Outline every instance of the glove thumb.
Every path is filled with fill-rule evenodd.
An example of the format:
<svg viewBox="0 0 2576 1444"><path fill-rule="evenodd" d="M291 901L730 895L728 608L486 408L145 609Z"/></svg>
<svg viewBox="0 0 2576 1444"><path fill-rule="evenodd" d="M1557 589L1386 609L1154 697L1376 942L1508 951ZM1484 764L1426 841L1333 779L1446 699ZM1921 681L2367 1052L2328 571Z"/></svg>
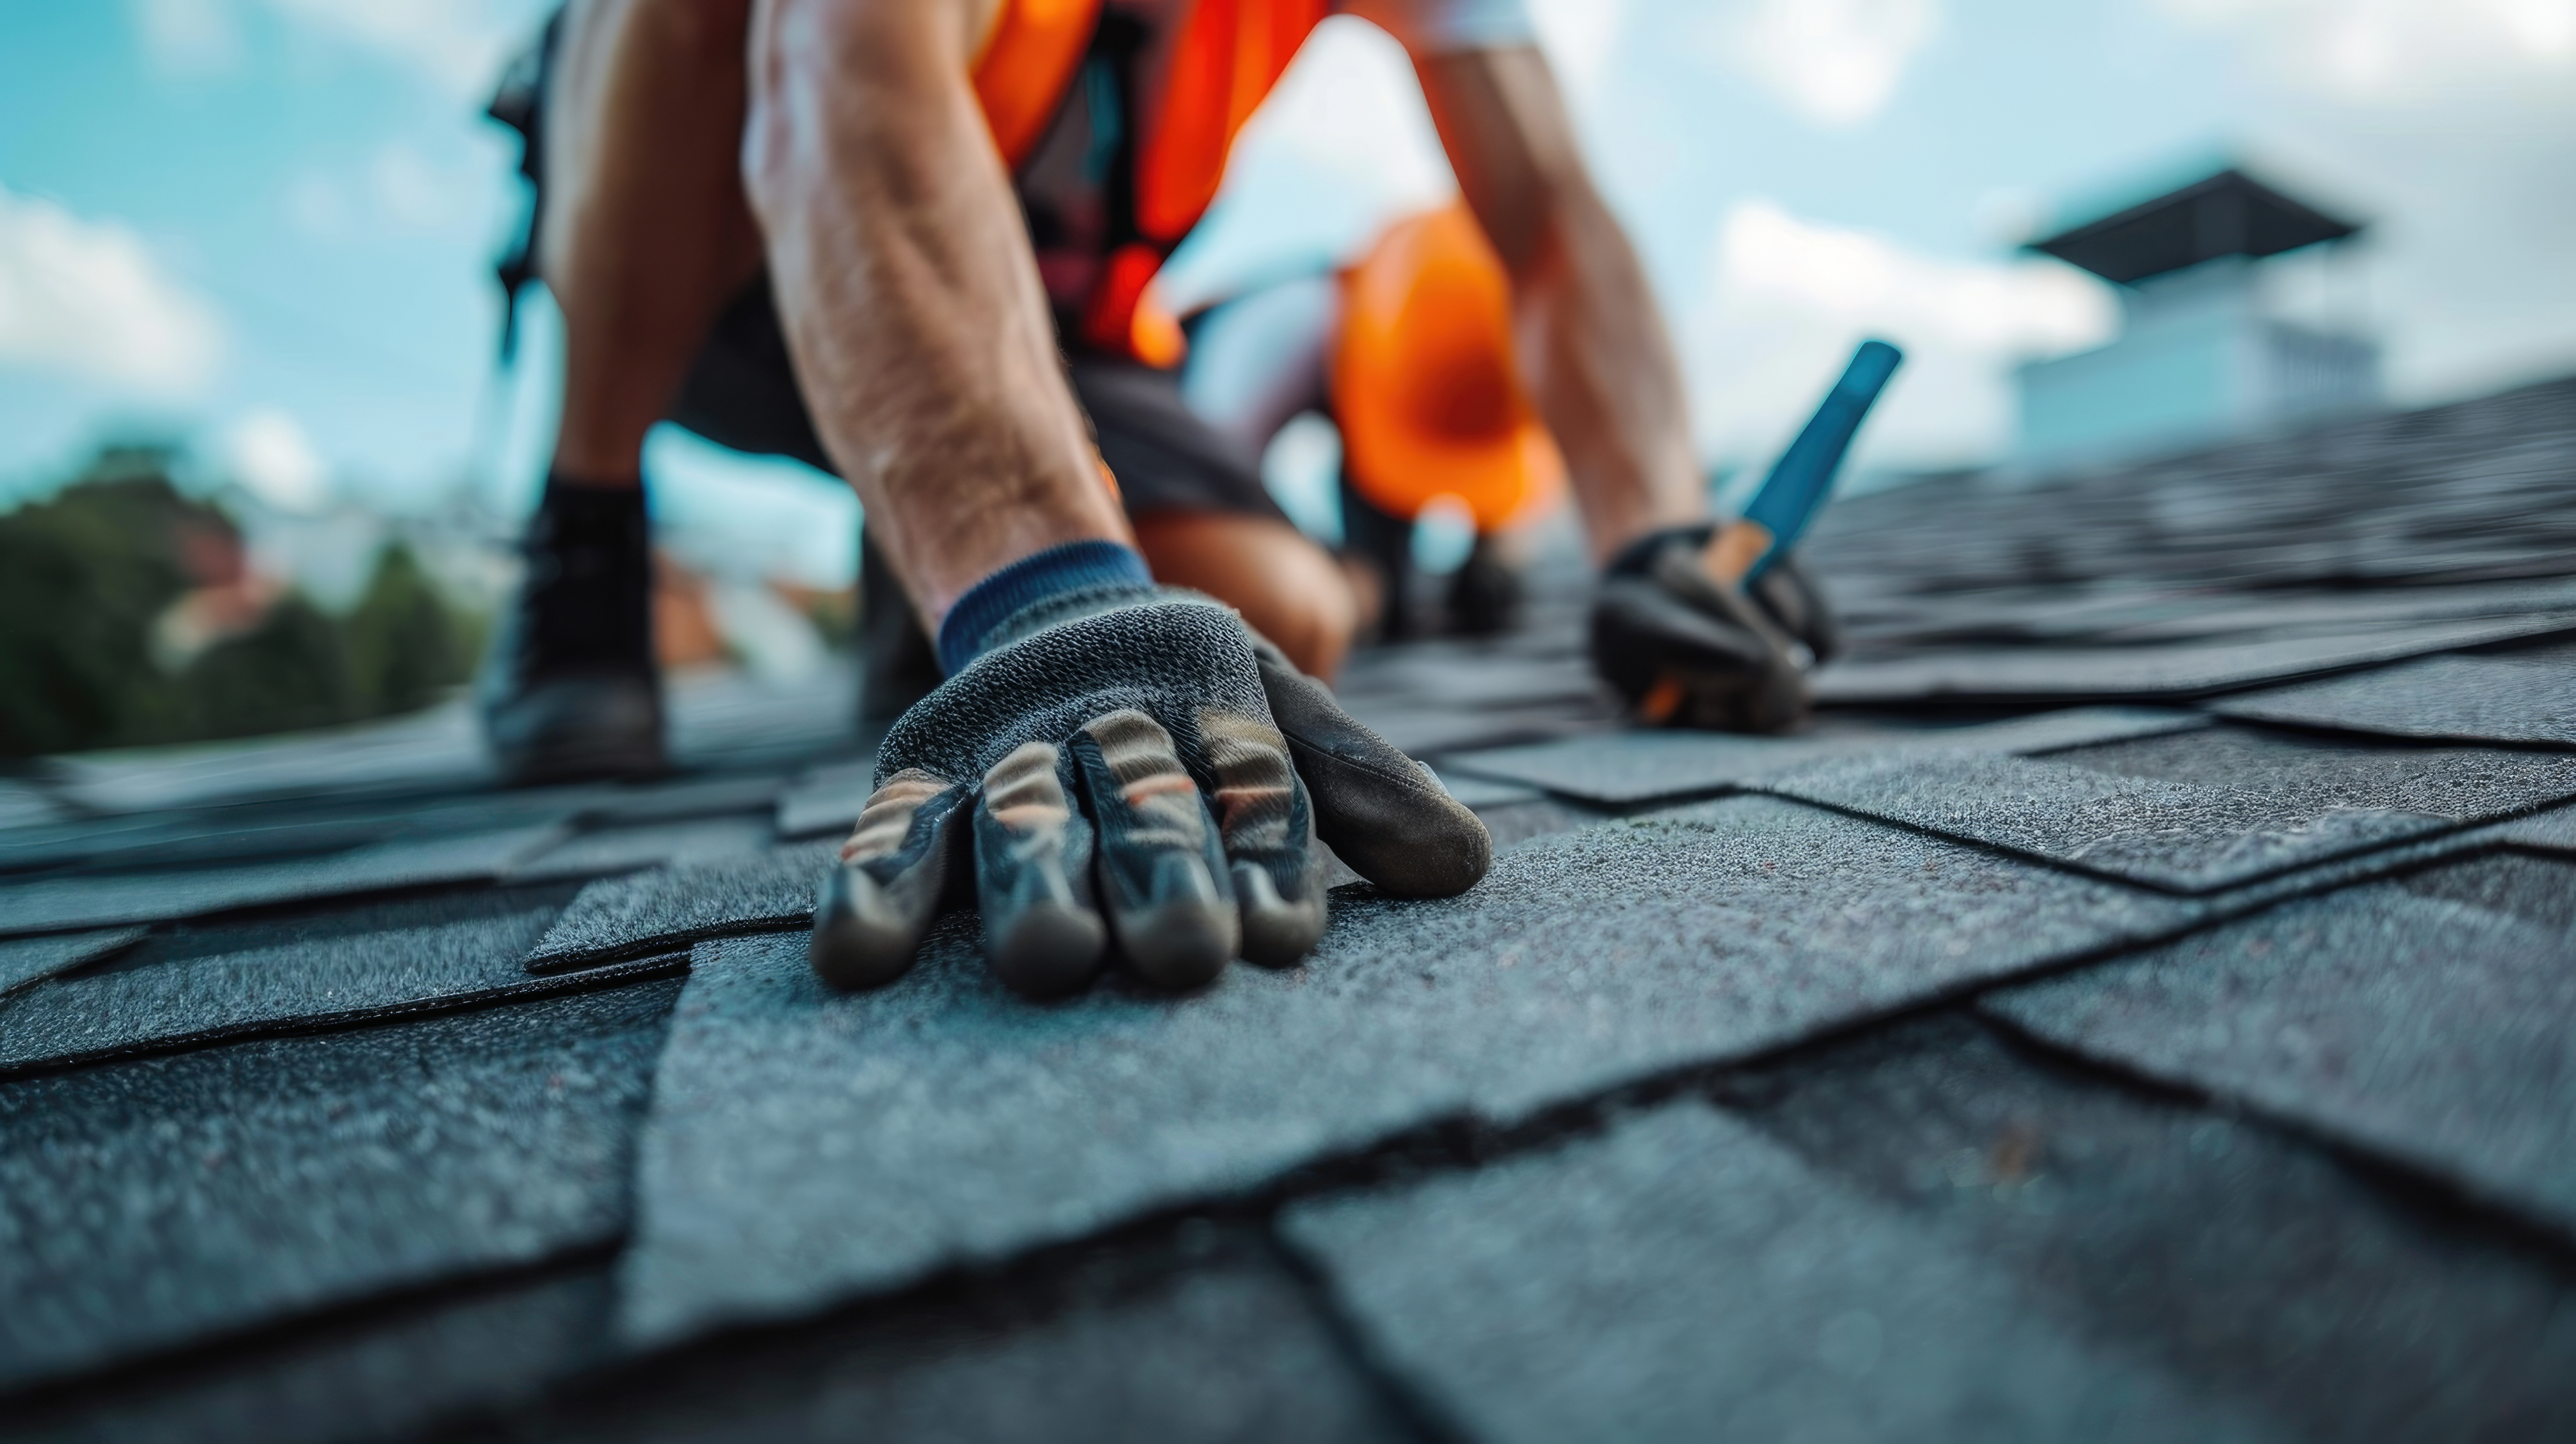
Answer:
<svg viewBox="0 0 2576 1444"><path fill-rule="evenodd" d="M1389 894L1402 897L1445 897L1464 892L1483 877L1492 860L1491 838L1480 818L1449 795L1427 769L1346 713L1326 688L1297 669L1276 646L1254 634L1254 652L1269 707L1313 803L1316 835L1357 872Z"/></svg>

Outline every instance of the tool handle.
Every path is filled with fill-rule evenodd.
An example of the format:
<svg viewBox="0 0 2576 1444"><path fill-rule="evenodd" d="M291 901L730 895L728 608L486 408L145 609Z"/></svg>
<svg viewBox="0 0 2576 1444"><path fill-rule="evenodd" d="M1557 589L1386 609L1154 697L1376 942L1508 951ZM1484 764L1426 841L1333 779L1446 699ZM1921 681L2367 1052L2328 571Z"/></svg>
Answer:
<svg viewBox="0 0 2576 1444"><path fill-rule="evenodd" d="M1890 343L1874 339L1863 342L1812 418L1777 462L1743 514L1743 520L1760 525L1770 534L1771 546L1747 569L1746 577L1756 576L1771 559L1786 552L1797 540L1829 494L1835 476L1863 419L1902 361L1902 352Z"/></svg>

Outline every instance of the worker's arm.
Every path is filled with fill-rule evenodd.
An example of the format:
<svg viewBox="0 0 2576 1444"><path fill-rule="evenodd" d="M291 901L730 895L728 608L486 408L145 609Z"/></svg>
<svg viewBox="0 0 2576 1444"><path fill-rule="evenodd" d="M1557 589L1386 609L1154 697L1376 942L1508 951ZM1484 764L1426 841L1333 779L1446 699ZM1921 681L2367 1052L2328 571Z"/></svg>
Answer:
<svg viewBox="0 0 2576 1444"><path fill-rule="evenodd" d="M1105 485L1060 364L1030 241L969 81L974 54L997 0L761 0L750 45L751 99L742 163L800 382L827 451L860 495L875 537L933 629L969 587L1015 560L1063 543L1094 539L1134 544L1121 508Z"/></svg>
<svg viewBox="0 0 2576 1444"><path fill-rule="evenodd" d="M1430 110L1464 195L1513 278L1520 361L1543 417L1566 457L1596 556L1606 559L1651 529L1699 520L1706 515L1705 490L1694 455L1680 369L1640 261L1595 189L1578 150L1568 113L1546 60L1533 45L1415 53L1416 65Z"/></svg>

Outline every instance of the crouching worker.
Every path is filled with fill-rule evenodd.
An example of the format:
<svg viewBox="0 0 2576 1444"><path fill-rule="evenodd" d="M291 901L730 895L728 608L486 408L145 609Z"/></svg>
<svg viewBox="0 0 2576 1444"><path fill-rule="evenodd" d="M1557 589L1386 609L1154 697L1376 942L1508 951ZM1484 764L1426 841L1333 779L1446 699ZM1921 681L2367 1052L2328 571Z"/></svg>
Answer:
<svg viewBox="0 0 2576 1444"><path fill-rule="evenodd" d="M1338 570L1266 505L1223 501L1221 445L1178 401L1179 328L1156 302L1152 278L1212 199L1235 135L1332 3L1309 0L582 0L559 26L536 145L546 171L535 259L566 317L565 413L513 635L486 712L498 749L527 775L619 744L641 761L660 747L640 566L638 468L644 432L658 419L792 435L858 491L872 538L934 639L945 681L902 715L881 744L874 794L823 889L812 946L817 972L839 987L876 986L904 972L942 904L972 897L997 974L1033 995L1079 988L1114 956L1144 980L1178 989L1207 983L1234 957L1277 966L1307 953L1326 921L1317 838L1390 893L1439 897L1472 887L1490 860L1486 832L1426 771L1346 716L1310 673L1330 668L1350 627ZM1584 175L1561 101L1517 0L1347 0L1410 51L1469 205L1510 274L1531 397L1558 442L1597 555L1630 559L1706 526L1675 364L1635 256ZM1733 697L1804 695L1789 644L1722 585L1677 593L1669 672Z"/></svg>

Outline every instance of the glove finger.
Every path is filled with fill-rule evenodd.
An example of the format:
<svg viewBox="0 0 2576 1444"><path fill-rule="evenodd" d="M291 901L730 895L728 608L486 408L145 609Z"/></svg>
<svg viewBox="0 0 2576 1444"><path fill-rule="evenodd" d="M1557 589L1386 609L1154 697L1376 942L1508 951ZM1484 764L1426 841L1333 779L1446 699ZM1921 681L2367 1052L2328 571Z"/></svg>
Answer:
<svg viewBox="0 0 2576 1444"><path fill-rule="evenodd" d="M1748 595L1780 629L1806 646L1818 666L1842 652L1841 627L1821 586L1791 554L1775 558L1746 588Z"/></svg>
<svg viewBox="0 0 2576 1444"><path fill-rule="evenodd" d="M827 873L819 896L809 954L814 970L827 984L844 989L872 988L891 981L907 969L947 890L955 844L964 834L955 824L966 812L968 790L922 769L905 769L887 780L868 800L836 867Z"/></svg>
<svg viewBox="0 0 2576 1444"><path fill-rule="evenodd" d="M1269 705L1312 806L1316 835L1357 872L1390 894L1405 897L1445 897L1464 892L1482 878L1491 862L1491 838L1480 818L1449 795L1429 771L1343 711L1327 689L1298 670L1275 646L1255 636L1255 656Z"/></svg>
<svg viewBox="0 0 2576 1444"><path fill-rule="evenodd" d="M1286 967L1305 955L1322 935L1327 919L1321 856L1314 845L1313 809L1291 763L1285 738L1264 720L1211 709L1199 715L1201 752L1215 778L1214 811L1240 914L1243 958L1262 967Z"/></svg>
<svg viewBox="0 0 2576 1444"><path fill-rule="evenodd" d="M1032 741L1015 750L985 773L973 824L976 885L987 963L1005 984L1030 997L1059 996L1081 987L1098 973L1106 941L1103 924L1090 905L1093 829L1074 805L1069 759L1053 744Z"/></svg>
<svg viewBox="0 0 2576 1444"><path fill-rule="evenodd" d="M1168 988L1192 988L1210 982L1239 949L1239 920L1217 830L1168 732L1144 712L1123 708L1087 723L1068 744L1096 832L1097 903L1129 967L1146 981Z"/></svg>
<svg viewBox="0 0 2576 1444"><path fill-rule="evenodd" d="M1662 670L1675 666L1716 671L1751 673L1773 664L1773 651L1759 635L1716 616L1650 581L1618 578L1603 584L1592 613L1593 653L1597 669L1625 694L1641 693Z"/></svg>
<svg viewBox="0 0 2576 1444"><path fill-rule="evenodd" d="M1811 699L1804 672L1774 638L1709 611L1656 582L1621 577L1605 583L1593 610L1591 645L1596 670L1650 723L1750 732L1782 731L1804 718Z"/></svg>

